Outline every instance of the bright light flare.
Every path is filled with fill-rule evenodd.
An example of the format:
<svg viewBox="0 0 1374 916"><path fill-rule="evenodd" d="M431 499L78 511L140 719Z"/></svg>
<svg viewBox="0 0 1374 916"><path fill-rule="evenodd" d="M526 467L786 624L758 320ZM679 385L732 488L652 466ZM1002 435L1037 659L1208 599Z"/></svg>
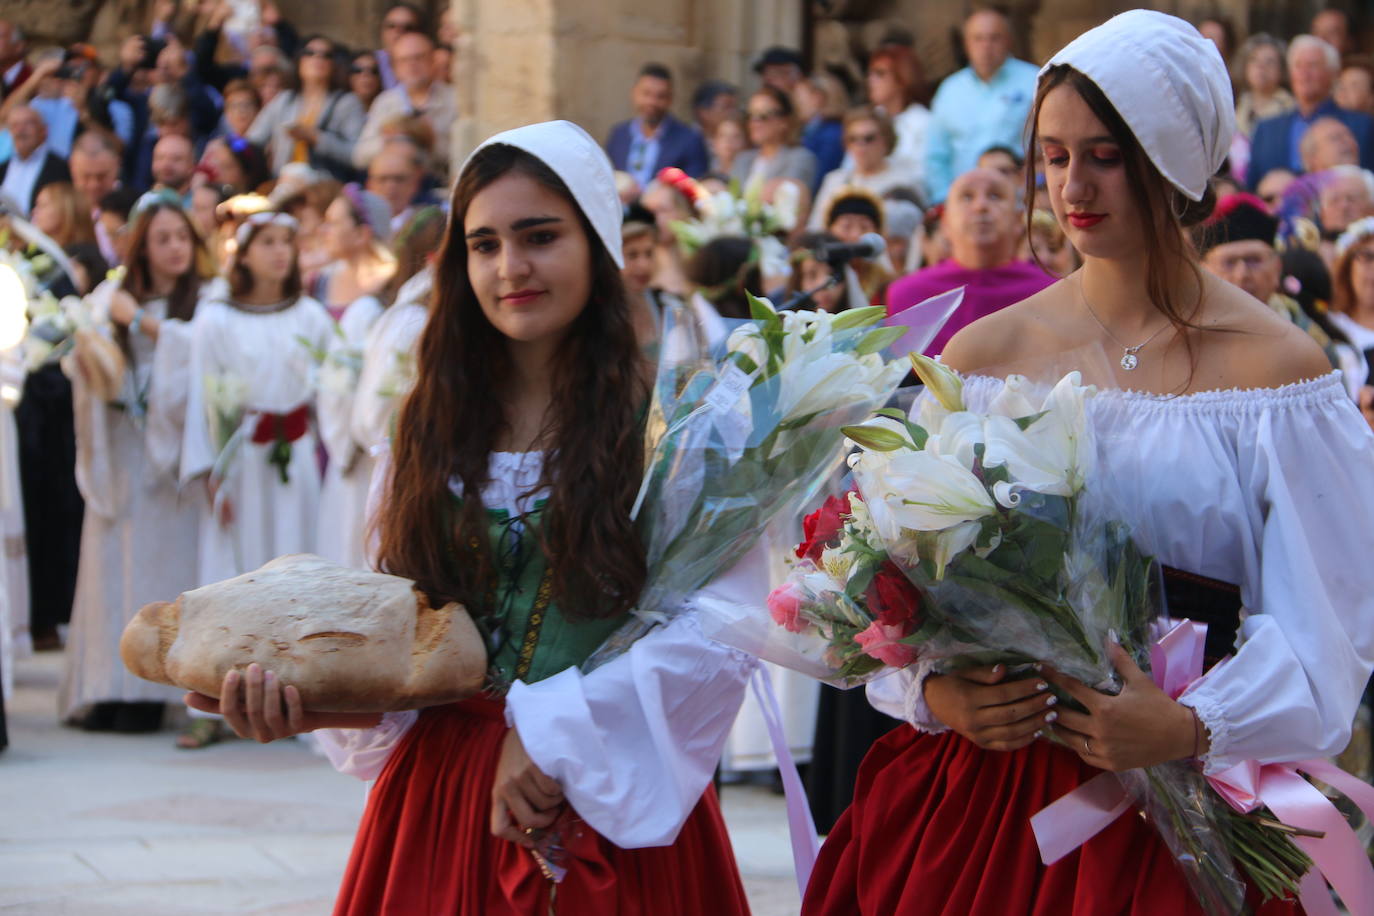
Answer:
<svg viewBox="0 0 1374 916"><path fill-rule="evenodd" d="M0 264L0 351L9 350L19 345L23 340L28 326L27 313L28 298L22 279L12 267L6 264Z"/></svg>

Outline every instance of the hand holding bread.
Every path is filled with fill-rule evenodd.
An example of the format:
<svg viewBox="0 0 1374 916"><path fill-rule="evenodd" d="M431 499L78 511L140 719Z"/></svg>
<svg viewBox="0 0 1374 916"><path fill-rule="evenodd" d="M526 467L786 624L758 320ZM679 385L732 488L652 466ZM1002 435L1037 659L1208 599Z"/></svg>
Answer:
<svg viewBox="0 0 1374 916"><path fill-rule="evenodd" d="M121 655L130 672L149 680L178 686L220 700L229 672L244 672L254 663L297 692L301 711L344 713L376 713L445 704L472 696L480 690L486 677L486 646L463 606L453 602L436 610L410 580L337 566L310 554L276 558L257 571L182 594L176 601L153 603L142 608L126 628L121 641Z"/></svg>

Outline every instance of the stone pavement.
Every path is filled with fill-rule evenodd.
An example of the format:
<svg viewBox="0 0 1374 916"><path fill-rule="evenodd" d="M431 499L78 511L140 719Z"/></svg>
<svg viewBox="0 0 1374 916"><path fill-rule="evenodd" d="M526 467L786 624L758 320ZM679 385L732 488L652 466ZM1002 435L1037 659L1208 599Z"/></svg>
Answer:
<svg viewBox="0 0 1374 916"><path fill-rule="evenodd" d="M263 745L233 740L194 753L173 748L171 732L136 736L85 733L56 724L56 691L62 663L61 653L44 653L16 664L16 693L7 706L11 746L0 755L0 915L5 916L200 916L231 913L264 916L318 916L328 914L364 801L364 783L337 773L299 741ZM782 799L759 787L726 786L721 801L755 916L785 916L798 910Z"/></svg>

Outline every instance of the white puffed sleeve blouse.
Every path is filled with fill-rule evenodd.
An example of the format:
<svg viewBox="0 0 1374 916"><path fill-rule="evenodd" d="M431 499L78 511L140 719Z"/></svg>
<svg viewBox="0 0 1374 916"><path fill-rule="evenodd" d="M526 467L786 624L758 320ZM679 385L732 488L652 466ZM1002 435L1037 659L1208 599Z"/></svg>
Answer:
<svg viewBox="0 0 1374 916"><path fill-rule="evenodd" d="M1212 737L1205 769L1213 773L1242 761L1281 762L1339 753L1348 742L1352 720L1374 664L1374 435L1348 396L1338 372L1317 379L1269 389L1212 391L1174 397L1116 390L1102 391L1088 405L1115 500L1143 548L1166 565L1240 585L1244 616L1234 655L1190 686L1180 702L1194 708ZM924 669L914 668L874 681L868 688L872 705L928 731L942 730L920 698ZM966 382L965 398L971 409L980 410L999 388L995 380L975 376Z"/></svg>

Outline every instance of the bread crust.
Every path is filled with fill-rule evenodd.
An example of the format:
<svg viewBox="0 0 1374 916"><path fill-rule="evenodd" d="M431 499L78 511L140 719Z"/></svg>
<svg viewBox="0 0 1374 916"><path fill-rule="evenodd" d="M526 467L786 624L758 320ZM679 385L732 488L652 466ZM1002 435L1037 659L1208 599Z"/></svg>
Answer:
<svg viewBox="0 0 1374 916"><path fill-rule="evenodd" d="M310 554L280 557L254 572L185 593L172 602L157 602L143 607L124 630L120 656L134 675L218 698L225 673L257 663L300 691L304 708L324 712L381 712L419 708L458 701L478 693L485 681L487 662L484 642L463 605L454 602L435 609L409 579L339 567Z"/></svg>

